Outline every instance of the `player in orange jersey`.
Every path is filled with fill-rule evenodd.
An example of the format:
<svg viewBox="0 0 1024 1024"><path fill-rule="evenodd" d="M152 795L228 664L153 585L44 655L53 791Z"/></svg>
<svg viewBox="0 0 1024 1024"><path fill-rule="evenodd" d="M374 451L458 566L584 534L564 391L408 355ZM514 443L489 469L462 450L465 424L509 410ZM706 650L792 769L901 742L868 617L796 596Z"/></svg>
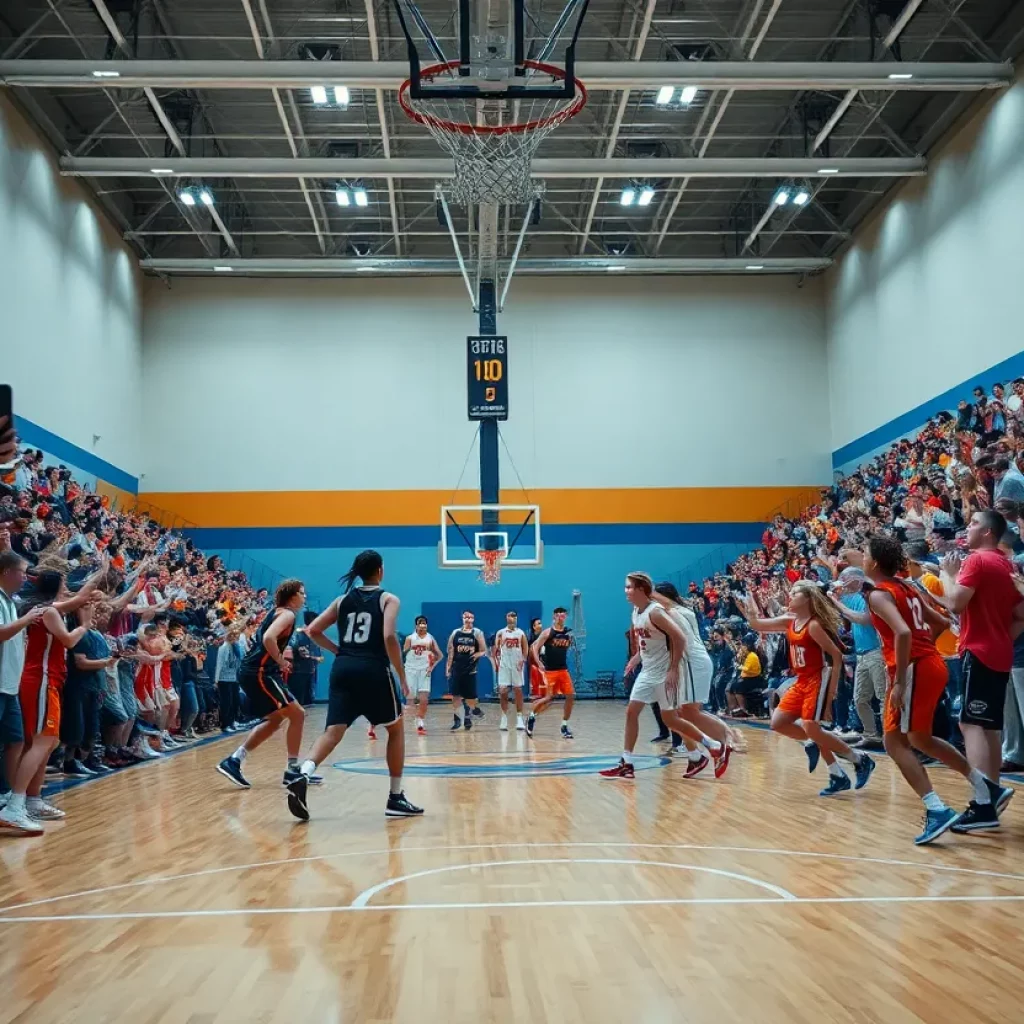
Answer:
<svg viewBox="0 0 1024 1024"><path fill-rule="evenodd" d="M532 739L537 717L551 705L558 694L566 697L560 732L563 739L573 739L569 723L575 700L575 692L567 661L569 651L574 643L571 629L566 628L565 624L568 612L564 607L556 607L553 612L552 625L541 632L530 648L530 660L543 667L543 696L535 702L526 723L526 735Z"/></svg>
<svg viewBox="0 0 1024 1024"><path fill-rule="evenodd" d="M869 539L864 551L864 572L870 581L865 588L871 623L878 631L890 681L883 715L885 748L903 775L925 805L924 829L915 839L916 846L932 842L950 828L956 828L963 815L946 806L934 791L927 772L915 756L914 748L942 762L971 782L977 806L989 805L993 812L989 817L998 823L994 807L1004 806L1014 791L1006 790L971 767L966 758L950 744L932 734L933 717L947 685L947 669L935 646L935 638L948 627L948 620L932 607L923 593L896 575L907 567L901 544L891 536L877 535Z"/></svg>
<svg viewBox="0 0 1024 1024"><path fill-rule="evenodd" d="M787 634L791 668L796 679L783 695L771 718L772 731L803 741L811 773L815 770L820 755L828 765L829 785L820 791L820 796L833 796L851 789L851 781L837 760L837 756L854 763L856 778L855 789L862 789L876 766L866 753L852 749L836 735L823 729L821 723L827 716L843 667L843 658L838 639L840 622L838 613L816 583L801 579L790 589L789 614L769 619L761 618L756 604L750 595L736 601L751 628L759 632L778 632Z"/></svg>

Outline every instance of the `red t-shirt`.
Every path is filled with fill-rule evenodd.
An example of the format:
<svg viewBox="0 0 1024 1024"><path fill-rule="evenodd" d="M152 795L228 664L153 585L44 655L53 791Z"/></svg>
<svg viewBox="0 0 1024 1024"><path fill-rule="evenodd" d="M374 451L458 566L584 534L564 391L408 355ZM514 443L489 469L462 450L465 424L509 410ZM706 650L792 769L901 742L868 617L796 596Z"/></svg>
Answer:
<svg viewBox="0 0 1024 1024"><path fill-rule="evenodd" d="M997 550L987 549L972 552L963 564L958 579L960 585L974 589L974 594L961 615L959 648L961 653L971 650L982 663L993 671L1008 672L1013 664L1013 644L1010 635L1014 607L1022 600L1011 579L1012 567L1010 561Z"/></svg>

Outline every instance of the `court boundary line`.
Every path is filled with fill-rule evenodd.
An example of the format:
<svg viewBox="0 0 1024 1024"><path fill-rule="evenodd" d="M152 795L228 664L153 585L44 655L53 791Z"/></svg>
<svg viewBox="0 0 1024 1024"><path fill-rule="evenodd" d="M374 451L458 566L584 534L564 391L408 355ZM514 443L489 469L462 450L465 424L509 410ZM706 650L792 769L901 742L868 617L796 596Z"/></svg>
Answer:
<svg viewBox="0 0 1024 1024"><path fill-rule="evenodd" d="M939 872L1024 882L1024 875L890 858L874 858L834 853L702 844L669 844L587 841L572 842L530 843L490 843L408 847L400 848L401 853L457 852L477 850L526 849L643 849L724 852L823 859L920 869ZM0 907L0 923L8 913L77 898L84 898L122 890L232 872L356 857L395 854L395 848L352 851L209 868L191 872L140 879Z"/></svg>

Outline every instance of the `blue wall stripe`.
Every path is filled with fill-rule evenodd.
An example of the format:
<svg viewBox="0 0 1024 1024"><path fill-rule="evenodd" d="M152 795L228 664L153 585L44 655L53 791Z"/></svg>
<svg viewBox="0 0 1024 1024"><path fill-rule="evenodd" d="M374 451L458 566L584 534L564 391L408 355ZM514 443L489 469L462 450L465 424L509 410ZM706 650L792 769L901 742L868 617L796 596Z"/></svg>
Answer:
<svg viewBox="0 0 1024 1024"><path fill-rule="evenodd" d="M137 495L139 482L137 478L36 424L22 416L15 415L15 420L18 435L25 444L39 448L70 466L84 471L117 488Z"/></svg>
<svg viewBox="0 0 1024 1024"><path fill-rule="evenodd" d="M218 550L265 549L325 549L370 547L430 547L439 543L439 528L435 526L340 526L324 527L199 528L185 531L201 548ZM673 544L757 544L764 530L764 523L683 523L679 524L602 524L552 525L542 528L545 542L566 545Z"/></svg>
<svg viewBox="0 0 1024 1024"><path fill-rule="evenodd" d="M929 418L943 411L954 412L960 399L970 400L973 388L979 386L984 387L987 395L992 384L1003 383L1024 374L1024 350L888 422L833 452L832 459L833 468L838 469L872 454L893 442L919 430Z"/></svg>

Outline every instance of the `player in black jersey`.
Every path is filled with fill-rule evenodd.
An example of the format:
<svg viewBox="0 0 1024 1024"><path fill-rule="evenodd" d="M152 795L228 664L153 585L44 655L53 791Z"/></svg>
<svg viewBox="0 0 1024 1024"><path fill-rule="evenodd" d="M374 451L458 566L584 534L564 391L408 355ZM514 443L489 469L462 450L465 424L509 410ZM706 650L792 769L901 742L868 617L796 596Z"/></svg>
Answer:
<svg viewBox="0 0 1024 1024"><path fill-rule="evenodd" d="M552 625L540 633L531 646L531 660L543 666L543 677L544 695L535 702L527 720L526 735L532 738L537 716L545 711L553 702L556 695L562 695L566 698L560 732L564 739L574 739L569 724L575 700L574 686L567 665L568 654L574 642L571 630L564 627L568 612L564 607L554 608Z"/></svg>
<svg viewBox="0 0 1024 1024"><path fill-rule="evenodd" d="M243 659L238 674L238 684L245 691L252 713L264 720L251 731L243 744L231 755L220 762L216 770L241 788L251 788L242 771L242 765L247 755L258 747L287 722L286 743L288 759L283 781L285 786L296 773L304 720L304 710L288 690L286 680L291 667L284 654L294 629L296 615L303 607L306 596L303 582L297 579L289 579L282 582L275 592L275 609L266 616Z"/></svg>
<svg viewBox="0 0 1024 1024"><path fill-rule="evenodd" d="M477 664L481 657L487 657L487 646L483 631L474 627L475 617L473 612L467 610L462 613L462 627L453 631L448 640L446 674L449 679L454 706L454 720L451 731L458 730L462 724L458 712L460 702L464 709L464 729L469 730L472 726L471 714L476 714L478 692L477 687Z"/></svg>
<svg viewBox="0 0 1024 1024"><path fill-rule="evenodd" d="M370 549L357 555L348 573L341 579L346 591L308 627L308 634L315 643L336 656L331 672L326 727L289 786L288 806L291 813L302 820L308 820L307 787L317 766L330 755L354 721L364 715L372 726L384 725L388 733L386 755L390 778L390 792L385 812L390 818L420 815L424 811L407 800L402 790L405 750L402 704L388 665L392 667L406 699L409 695L396 627L400 603L398 597L381 589L383 562L379 553ZM337 643L324 634L335 624L339 633ZM358 577L363 586L352 586Z"/></svg>

